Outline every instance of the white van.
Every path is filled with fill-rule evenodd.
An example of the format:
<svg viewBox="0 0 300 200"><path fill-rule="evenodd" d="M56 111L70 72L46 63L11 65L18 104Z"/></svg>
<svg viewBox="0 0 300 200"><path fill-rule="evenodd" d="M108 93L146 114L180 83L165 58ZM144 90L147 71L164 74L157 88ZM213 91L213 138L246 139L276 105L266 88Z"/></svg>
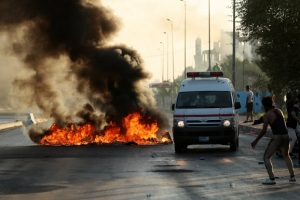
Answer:
<svg viewBox="0 0 300 200"><path fill-rule="evenodd" d="M215 144L230 145L230 151L236 151L239 145L239 119L238 110L241 106L240 102L235 101L237 100L234 88L230 80L226 78L222 78L224 72L187 72L187 78L180 85L176 101L172 106L173 114L173 126L172 130L173 134L173 140L175 144L175 152L179 153L187 148L188 145L197 144Z"/></svg>

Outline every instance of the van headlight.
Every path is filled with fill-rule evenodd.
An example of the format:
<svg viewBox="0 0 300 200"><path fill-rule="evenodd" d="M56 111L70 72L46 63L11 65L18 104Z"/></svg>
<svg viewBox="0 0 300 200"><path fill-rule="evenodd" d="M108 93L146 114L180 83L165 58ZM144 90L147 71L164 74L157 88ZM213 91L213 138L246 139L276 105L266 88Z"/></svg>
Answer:
<svg viewBox="0 0 300 200"><path fill-rule="evenodd" d="M223 125L225 127L229 127L231 124L232 123L228 120L224 120Z"/></svg>
<svg viewBox="0 0 300 200"><path fill-rule="evenodd" d="M177 125L178 123L178 127L184 127L184 121L178 121Z"/></svg>
<svg viewBox="0 0 300 200"><path fill-rule="evenodd" d="M174 122L174 126L176 126L182 128L185 126L184 123L184 121L182 120L177 120L179 121L175 120Z"/></svg>

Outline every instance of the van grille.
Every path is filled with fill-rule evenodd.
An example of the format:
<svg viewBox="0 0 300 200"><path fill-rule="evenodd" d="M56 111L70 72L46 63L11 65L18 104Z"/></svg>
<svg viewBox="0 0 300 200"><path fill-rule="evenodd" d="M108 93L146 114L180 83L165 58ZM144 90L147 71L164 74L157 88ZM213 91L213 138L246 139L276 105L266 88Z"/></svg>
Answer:
<svg viewBox="0 0 300 200"><path fill-rule="evenodd" d="M221 120L210 120L206 121L194 120L187 120L187 125L190 127L216 127L221 125Z"/></svg>
<svg viewBox="0 0 300 200"><path fill-rule="evenodd" d="M190 131L186 133L183 131L177 131L176 134L179 135L184 135L186 134L188 136L198 136L196 137L203 136L230 136L234 134L234 131L206 131Z"/></svg>
<svg viewBox="0 0 300 200"><path fill-rule="evenodd" d="M224 136L228 136L232 135L233 131L208 131L204 132L200 131L202 132L196 131L191 131L187 133L190 136L219 136L223 135Z"/></svg>

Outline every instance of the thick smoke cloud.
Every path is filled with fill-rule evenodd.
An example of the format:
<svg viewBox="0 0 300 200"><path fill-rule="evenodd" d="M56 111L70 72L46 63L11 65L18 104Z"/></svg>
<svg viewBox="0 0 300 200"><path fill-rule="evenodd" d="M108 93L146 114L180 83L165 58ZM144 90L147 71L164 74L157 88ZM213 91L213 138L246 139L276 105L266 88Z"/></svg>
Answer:
<svg viewBox="0 0 300 200"><path fill-rule="evenodd" d="M138 52L123 45L109 46L108 43L118 31L122 21L114 15L112 11L102 6L99 1L81 0L0 0L0 34L7 36L9 45L6 52L17 56L24 66L27 72L16 77L13 82L15 97L24 105L31 107L37 106L46 115L53 118L58 125L64 126L79 118L81 122L92 122L99 127L111 120L119 124L124 116L133 111L139 111L144 107L144 114L157 119L160 128L167 128L167 118L155 108L155 103L150 91L142 85L144 80L150 78L150 74L143 68L143 61Z"/></svg>

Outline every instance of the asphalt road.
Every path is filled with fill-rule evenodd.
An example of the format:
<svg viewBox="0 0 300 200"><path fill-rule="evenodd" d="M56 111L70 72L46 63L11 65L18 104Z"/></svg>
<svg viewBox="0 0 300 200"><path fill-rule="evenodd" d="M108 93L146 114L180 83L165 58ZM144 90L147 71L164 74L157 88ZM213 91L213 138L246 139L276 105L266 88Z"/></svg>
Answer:
<svg viewBox="0 0 300 200"><path fill-rule="evenodd" d="M274 156L273 160L275 175L279 177L276 185L268 186L260 184L268 177L264 165L258 163L262 158L264 150L270 139L264 138L259 142L256 149L251 148L250 143L257 136L245 132L240 135L240 149L236 152L231 152L228 146L215 145L189 146L187 152L182 154L175 154L173 144L146 146L107 145L101 146L96 145L63 147L40 146L33 143L22 133L20 127L0 132L0 199L66 199L113 199L138 199L176 199L180 200L201 199L298 199L300 195L299 185L300 181L300 168L295 168L297 183L288 183L288 173L283 159Z"/></svg>

